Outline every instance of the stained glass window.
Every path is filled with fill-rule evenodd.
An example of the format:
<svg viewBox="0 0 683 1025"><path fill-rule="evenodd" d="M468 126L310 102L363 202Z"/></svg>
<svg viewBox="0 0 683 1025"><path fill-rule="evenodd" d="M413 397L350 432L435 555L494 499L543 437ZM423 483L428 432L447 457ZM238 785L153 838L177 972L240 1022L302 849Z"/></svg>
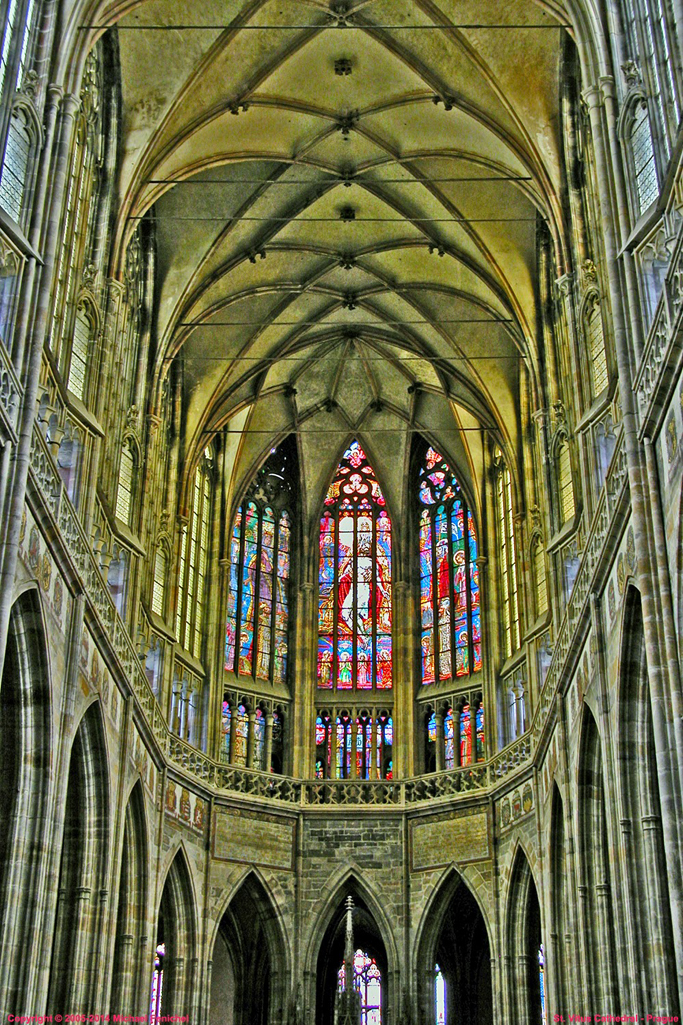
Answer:
<svg viewBox="0 0 683 1025"><path fill-rule="evenodd" d="M343 456L326 497L319 538L319 630L317 668L317 687L341 690L391 689L392 685L392 660L391 523L380 486L364 452L357 441L353 441Z"/></svg>
<svg viewBox="0 0 683 1025"><path fill-rule="evenodd" d="M444 718L445 759L445 767L447 770L455 767L454 729L453 712L452 708L449 708L447 713Z"/></svg>
<svg viewBox="0 0 683 1025"><path fill-rule="evenodd" d="M226 630L225 669L258 679L280 682L286 681L288 652L288 597L292 524L290 511L282 506L292 498L291 448L291 444L274 451L258 475L247 497L236 513L231 533L229 550L230 566Z"/></svg>
<svg viewBox="0 0 683 1025"><path fill-rule="evenodd" d="M485 742L484 719L484 711L483 704L480 702L477 707L475 715L475 725L476 737L475 741L476 747L476 762L485 761Z"/></svg>
<svg viewBox="0 0 683 1025"><path fill-rule="evenodd" d="M316 753L315 774L318 779L334 778L343 779L354 778L361 779L392 779L393 719L385 709L374 715L371 711L363 710L354 720L347 710L341 710L334 720L328 711L323 710L318 713L315 724L315 741Z"/></svg>
<svg viewBox="0 0 683 1025"><path fill-rule="evenodd" d="M481 669L481 638L477 538L473 517L457 480L444 457L431 447L426 452L419 473L419 500L423 507L419 527L420 565L421 650L421 674L423 685L464 676Z"/></svg>
<svg viewBox="0 0 683 1025"><path fill-rule="evenodd" d="M545 961L543 944L541 944L538 951L539 979L541 1011L541 1025L546 1025L547 1021L545 989Z"/></svg>
<svg viewBox="0 0 683 1025"><path fill-rule="evenodd" d="M565 437L559 445L557 460L557 467L560 507L561 525L572 519L575 513L575 504L569 443Z"/></svg>
<svg viewBox="0 0 683 1025"><path fill-rule="evenodd" d="M496 483L496 511L500 550L502 595L506 656L510 657L520 646L520 621L516 551L513 514L511 474L502 459L502 455L499 450L496 457L498 468Z"/></svg>
<svg viewBox="0 0 683 1025"><path fill-rule="evenodd" d="M376 961L365 952L359 949L354 953L353 966L353 988L360 994L361 1014L361 1025L382 1025L381 973ZM343 961L338 973L338 989L341 993L345 987L345 965Z"/></svg>
<svg viewBox="0 0 683 1025"><path fill-rule="evenodd" d="M207 570L209 559L212 489L211 483L213 456L211 449L207 448L195 471L192 486L189 490L189 511L188 522L183 526L181 534L178 570L178 588L175 623L176 636L180 645L199 659L202 654L202 649Z"/></svg>
<svg viewBox="0 0 683 1025"><path fill-rule="evenodd" d="M444 977L438 964L435 967L435 1025L445 1025L446 1021L446 987Z"/></svg>
<svg viewBox="0 0 683 1025"><path fill-rule="evenodd" d="M472 731L470 706L467 701L463 706L460 715L460 765L469 765L472 759Z"/></svg>

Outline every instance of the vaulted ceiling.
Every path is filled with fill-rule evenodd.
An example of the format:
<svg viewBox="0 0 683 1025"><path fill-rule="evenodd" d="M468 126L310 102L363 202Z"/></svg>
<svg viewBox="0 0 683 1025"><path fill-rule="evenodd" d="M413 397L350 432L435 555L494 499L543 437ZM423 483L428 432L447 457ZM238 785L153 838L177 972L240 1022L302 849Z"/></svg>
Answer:
<svg viewBox="0 0 683 1025"><path fill-rule="evenodd" d="M364 438L391 505L401 504L411 438L421 430L447 453L476 499L480 487L484 436L491 431L513 453L518 445L520 372L537 359L536 237L543 218L554 238L561 237L560 208L559 68L564 15L560 5L529 0L202 0L152 0L120 7L104 19L119 28L123 100L124 152L118 237L123 246L141 215L153 211L158 245L157 321L159 374L172 360L182 360L186 450L199 451L215 430L227 430L237 489L279 438L296 429L311 515L319 502L341 447L352 433Z"/></svg>

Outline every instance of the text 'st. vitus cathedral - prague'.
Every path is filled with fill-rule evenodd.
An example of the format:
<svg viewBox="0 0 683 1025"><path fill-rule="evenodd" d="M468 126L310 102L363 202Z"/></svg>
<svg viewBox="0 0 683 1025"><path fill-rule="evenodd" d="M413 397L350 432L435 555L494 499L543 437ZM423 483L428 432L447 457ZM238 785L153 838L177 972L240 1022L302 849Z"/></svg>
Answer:
<svg viewBox="0 0 683 1025"><path fill-rule="evenodd" d="M683 536L683 5L670 0L0 0L0 1016L4 1022L184 1021L191 1025L547 1025L554 1021L679 1021L683 998Z"/></svg>

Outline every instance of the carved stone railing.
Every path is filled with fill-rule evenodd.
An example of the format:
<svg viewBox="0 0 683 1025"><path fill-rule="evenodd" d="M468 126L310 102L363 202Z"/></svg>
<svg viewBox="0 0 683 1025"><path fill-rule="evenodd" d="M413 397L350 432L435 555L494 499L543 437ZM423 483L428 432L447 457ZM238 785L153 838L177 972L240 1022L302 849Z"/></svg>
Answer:
<svg viewBox="0 0 683 1025"><path fill-rule="evenodd" d="M657 403L661 385L665 378L677 351L681 346L679 324L683 300L683 233L677 240L673 256L667 272L664 286L646 342L634 383L634 391L638 397L638 406L641 429L652 419Z"/></svg>
<svg viewBox="0 0 683 1025"><path fill-rule="evenodd" d="M0 230L0 425L2 432L14 443L17 439L18 417L23 390L16 373L9 354L10 338L26 258L4 232Z"/></svg>
<svg viewBox="0 0 683 1025"><path fill-rule="evenodd" d="M530 737L528 733L519 738L493 757L488 764L489 785L493 786L521 767L528 763L531 753Z"/></svg>
<svg viewBox="0 0 683 1025"><path fill-rule="evenodd" d="M489 779L487 763L478 763L471 765L410 779L404 782L406 804L412 804L424 801L431 801L441 798L449 798L478 791L487 791Z"/></svg>
<svg viewBox="0 0 683 1025"><path fill-rule="evenodd" d="M304 804L314 806L326 805L381 806L397 806L402 804L402 785L399 781L383 780L329 780L308 781L304 783Z"/></svg>
<svg viewBox="0 0 683 1025"><path fill-rule="evenodd" d="M532 725L532 742L535 749L547 719L549 711L575 646L583 640L583 633L576 628L587 620L587 603L594 575L604 553L606 543L613 533L615 514L621 505L621 497L628 484L628 478L623 433L620 432L592 523L575 581L556 637L552 660L542 687Z"/></svg>
<svg viewBox="0 0 683 1025"><path fill-rule="evenodd" d="M23 391L12 364L4 345L0 339L0 413L4 422L5 431L11 440L16 442L17 438L18 414Z"/></svg>
<svg viewBox="0 0 683 1025"><path fill-rule="evenodd" d="M89 544L79 519L58 473L47 443L37 426L33 433L31 452L31 475L57 527L71 564L81 583L85 598L120 664L125 677L129 680L137 702L156 738L165 751L167 744L167 727L127 629L117 612L108 587L104 580L97 560Z"/></svg>

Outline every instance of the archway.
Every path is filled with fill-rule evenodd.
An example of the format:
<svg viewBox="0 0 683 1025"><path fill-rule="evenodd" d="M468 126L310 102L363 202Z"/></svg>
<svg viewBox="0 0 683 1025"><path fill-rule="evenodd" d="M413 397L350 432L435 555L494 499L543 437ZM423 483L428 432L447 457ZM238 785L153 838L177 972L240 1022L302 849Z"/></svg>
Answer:
<svg viewBox="0 0 683 1025"><path fill-rule="evenodd" d="M512 1024L517 1025L526 1025L547 1020L547 1010L545 998L545 951L542 938L540 906L534 879L526 856L520 847L514 861L509 889L506 936L509 972L508 983L508 997Z"/></svg>
<svg viewBox="0 0 683 1025"><path fill-rule="evenodd" d="M444 1025L489 1025L493 1018L493 1006L489 940L487 927L476 899L458 874L454 872L443 884L433 899L424 928L417 959L418 993L422 1017L425 1022L436 1022L440 1003Z"/></svg>
<svg viewBox="0 0 683 1025"><path fill-rule="evenodd" d="M354 904L353 919L354 986L361 993L361 1010L363 1025L387 1025L388 961L386 947L376 920L362 894L351 880L344 888L344 892L324 934L318 953L316 981L316 1025L333 1025L337 993L340 987L340 971L344 963L346 932L346 897L351 896Z"/></svg>
<svg viewBox="0 0 683 1025"><path fill-rule="evenodd" d="M30 590L22 594L11 609L6 653L0 690L0 947L5 953L21 948L23 957L0 961L0 1005L28 1013L32 998L27 990L30 960L35 957L42 935L40 923L24 909L32 905L44 866L46 825L45 813L49 781L50 731L50 700L47 656L37 591ZM19 893L23 895L21 905L9 895Z"/></svg>
<svg viewBox="0 0 683 1025"><path fill-rule="evenodd" d="M284 1005L285 954L283 938L277 923L274 906L263 884L254 874L249 874L232 899L221 920L214 945L211 985L210 1025L267 1025L271 1022L280 1021Z"/></svg>
<svg viewBox="0 0 683 1025"><path fill-rule="evenodd" d="M68 1007L71 1013L86 1013L96 1004L98 977L95 953L100 932L103 909L102 894L105 887L109 834L109 790L108 767L103 725L99 705L96 701L87 708L76 733L71 750L66 797L58 892L48 999L48 1012L59 1012Z"/></svg>
<svg viewBox="0 0 683 1025"><path fill-rule="evenodd" d="M149 1009L147 1005L149 974L146 970L146 963L141 954L146 948L146 898L148 881L147 848L142 785L138 780L129 799L125 816L113 969L111 1008L113 1014L127 1014L146 1013Z"/></svg>
<svg viewBox="0 0 683 1025"><path fill-rule="evenodd" d="M162 956L155 959L154 982L156 989L155 1011L164 1015L190 1015L191 1020L196 987L196 946L195 903L187 863L181 848L176 855L167 875L162 894L157 922L156 949Z"/></svg>

